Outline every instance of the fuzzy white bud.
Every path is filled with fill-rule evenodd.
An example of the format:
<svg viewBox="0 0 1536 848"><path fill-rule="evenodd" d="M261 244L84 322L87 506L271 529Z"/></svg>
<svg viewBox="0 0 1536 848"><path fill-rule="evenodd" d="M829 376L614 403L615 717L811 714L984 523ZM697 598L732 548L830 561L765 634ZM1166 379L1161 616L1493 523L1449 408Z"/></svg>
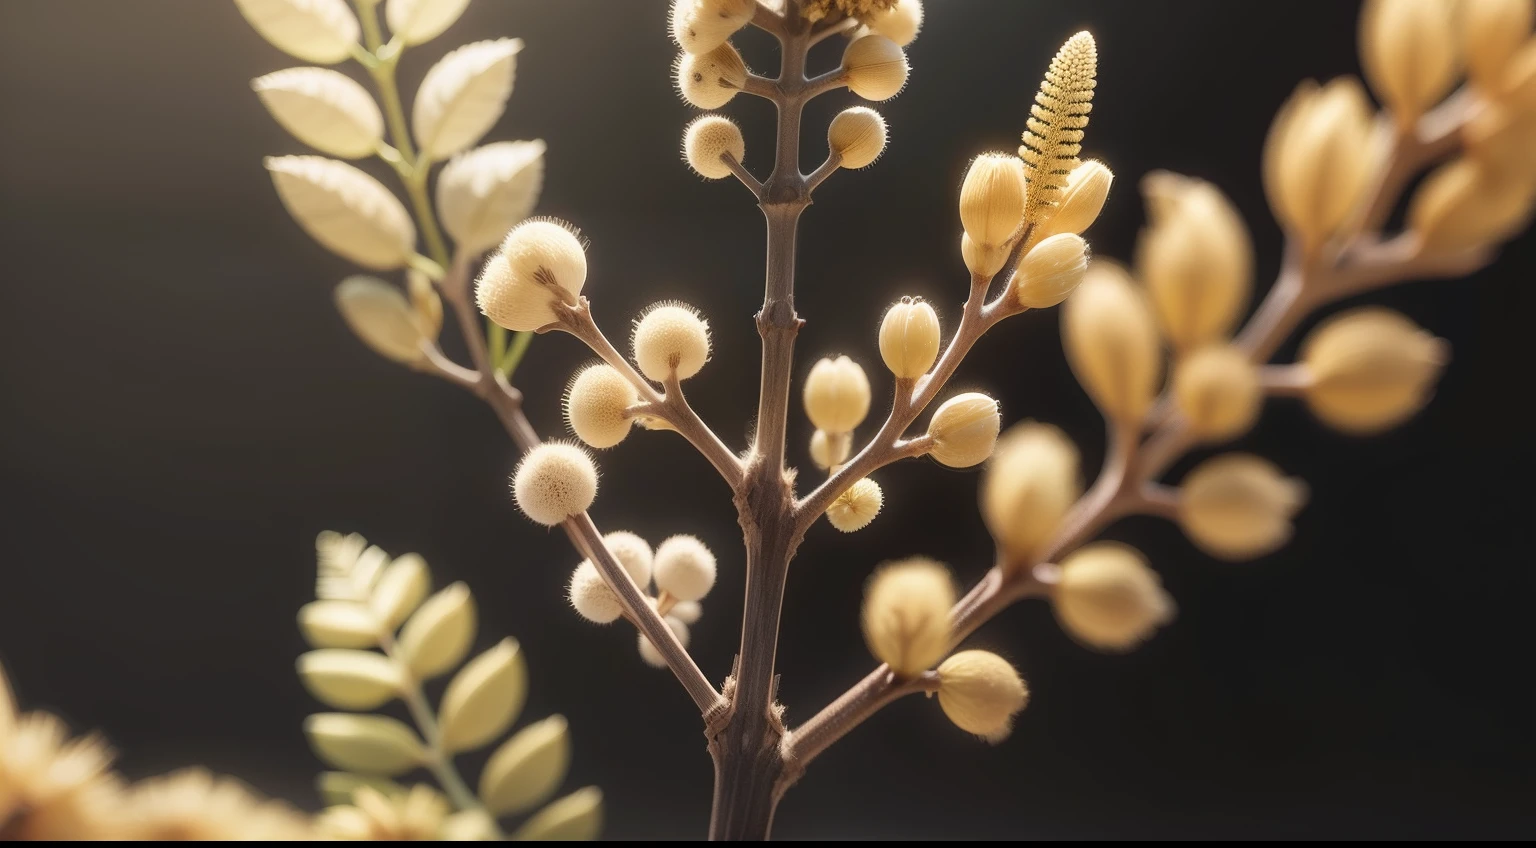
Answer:
<svg viewBox="0 0 1536 848"><path fill-rule="evenodd" d="M871 403L871 388L867 377L861 367L845 355L834 358L823 358L814 365L805 383L803 395L805 409L808 417L817 428L832 433L847 433L855 429L866 417Z"/></svg>
<svg viewBox="0 0 1536 848"><path fill-rule="evenodd" d="M904 297L888 310L882 321L879 333L879 346L882 358L895 377L901 379L914 379L927 373L937 359L940 343L940 323L934 308L920 298Z"/></svg>
<svg viewBox="0 0 1536 848"><path fill-rule="evenodd" d="M854 482L848 489L836 498L826 512L829 523L835 528L844 533L852 533L864 528L873 521L883 507L883 493L880 486L872 480L865 478Z"/></svg>
<svg viewBox="0 0 1536 848"><path fill-rule="evenodd" d="M613 556L628 573L643 592L650 583L653 563L653 551L647 542L637 534L626 531L613 531L603 537L604 544Z"/></svg>
<svg viewBox="0 0 1536 848"><path fill-rule="evenodd" d="M571 382L566 394L564 408L566 419L571 429L583 442L594 448L607 448L619 444L628 434L634 421L626 411L638 402L638 392L628 380L611 366L599 363L590 366L578 373Z"/></svg>
<svg viewBox="0 0 1536 848"><path fill-rule="evenodd" d="M889 9L877 9L861 16L861 19L869 30L889 38L899 46L905 47L915 40L921 28L925 16L921 0L897 0Z"/></svg>
<svg viewBox="0 0 1536 848"><path fill-rule="evenodd" d="M744 138L738 126L727 118L717 115L704 115L691 122L685 130L683 149L686 162L699 174L707 179L721 179L731 175L732 171L722 157L728 154L740 164L744 159L745 147Z"/></svg>
<svg viewBox="0 0 1536 848"><path fill-rule="evenodd" d="M640 656L646 664L655 668L665 668L667 664L665 659L661 653L643 633L638 636L638 647ZM663 619L676 636L684 648L688 646L690 636L689 629L685 623L675 616L669 615Z"/></svg>
<svg viewBox="0 0 1536 848"><path fill-rule="evenodd" d="M548 526L552 526L586 510L595 499L597 488L597 471L591 459L585 451L575 445L550 441L528 452L518 464L513 477L513 492L517 505L534 522Z"/></svg>
<svg viewBox="0 0 1536 848"><path fill-rule="evenodd" d="M617 594L607 583L592 562L584 560L573 570L568 586L568 599L572 606L581 617L596 624L609 624L622 617L623 607Z"/></svg>
<svg viewBox="0 0 1536 848"><path fill-rule="evenodd" d="M829 149L841 156L840 167L850 169L864 168L876 161L883 151L887 141L887 127L884 118L876 111L867 107L852 107L838 114L831 122L828 132Z"/></svg>
<svg viewBox="0 0 1536 848"><path fill-rule="evenodd" d="M969 650L957 653L946 659L938 668L940 683L938 698L941 708L956 726L995 744L1011 732L1013 717L1027 705L1028 690L1018 673L1006 660L988 651Z"/></svg>
<svg viewBox="0 0 1536 848"><path fill-rule="evenodd" d="M715 582L717 569L715 557L698 538L688 535L675 535L663 541L656 549L653 561L653 576L657 589L667 592L680 601L699 601L707 594Z"/></svg>
<svg viewBox="0 0 1536 848"><path fill-rule="evenodd" d="M675 82L679 91L688 103L701 109L717 109L727 104L744 86L748 71L740 54L731 44L726 43L703 55L682 53L675 64Z"/></svg>
<svg viewBox="0 0 1536 848"><path fill-rule="evenodd" d="M675 370L679 380L689 379L700 371L709 358L710 342L708 323L691 307L681 303L663 302L649 307L635 322L632 339L633 356L642 374L653 381L662 382Z"/></svg>
<svg viewBox="0 0 1536 848"><path fill-rule="evenodd" d="M984 461L990 456L1000 431L1001 422L998 402L984 394L972 392L959 395L945 402L933 415L927 433L935 441L929 453L942 464L957 468L971 467Z"/></svg>
<svg viewBox="0 0 1536 848"><path fill-rule="evenodd" d="M477 302L482 312L499 325L512 331L531 331L556 322L554 303L580 294L586 280L587 266L585 251L574 229L564 223L546 219L524 221L508 233L499 250L486 264L476 285Z"/></svg>

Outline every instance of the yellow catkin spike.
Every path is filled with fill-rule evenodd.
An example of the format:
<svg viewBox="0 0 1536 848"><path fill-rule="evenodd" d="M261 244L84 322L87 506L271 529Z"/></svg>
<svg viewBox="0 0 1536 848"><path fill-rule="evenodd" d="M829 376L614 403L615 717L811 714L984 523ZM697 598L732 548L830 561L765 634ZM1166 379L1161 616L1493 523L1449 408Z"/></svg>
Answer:
<svg viewBox="0 0 1536 848"><path fill-rule="evenodd" d="M1079 165L1079 156L1096 86L1097 50L1093 37L1086 31L1078 33L1066 42L1053 59L1037 94L1018 154L1025 162L1028 181L1025 220L1033 223L1058 204L1071 172Z"/></svg>

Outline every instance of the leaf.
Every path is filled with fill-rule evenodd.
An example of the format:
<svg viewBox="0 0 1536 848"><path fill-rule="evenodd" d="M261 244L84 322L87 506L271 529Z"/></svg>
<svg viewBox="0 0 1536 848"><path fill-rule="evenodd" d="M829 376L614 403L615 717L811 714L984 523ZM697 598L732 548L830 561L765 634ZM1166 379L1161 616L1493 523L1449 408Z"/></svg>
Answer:
<svg viewBox="0 0 1536 848"><path fill-rule="evenodd" d="M513 88L516 56L523 44L521 39L502 39L471 43L450 52L427 72L416 97L413 109L413 129L422 151L431 160L444 159L472 145L490 129L502 115Z"/></svg>
<svg viewBox="0 0 1536 848"><path fill-rule="evenodd" d="M371 595L382 569L389 559L388 555L376 546L367 546L366 541L358 533L345 536L326 530L317 537L318 572L316 592L320 599L365 602Z"/></svg>
<svg viewBox="0 0 1536 848"><path fill-rule="evenodd" d="M300 67L272 73L253 80L252 87L278 123L300 141L325 153L346 158L357 158L371 155L376 152L383 136L383 118L373 99L361 85L339 72L322 68Z"/></svg>
<svg viewBox="0 0 1536 848"><path fill-rule="evenodd" d="M407 288L413 309L428 338L435 340L440 334L443 321L443 308L441 299L435 287L427 275L418 269L413 268L407 271Z"/></svg>
<svg viewBox="0 0 1536 848"><path fill-rule="evenodd" d="M353 804L353 796L357 789L367 787L391 797L403 796L407 791L404 786L382 777L363 775L346 772L328 771L320 774L317 780L317 790L326 804L330 806Z"/></svg>
<svg viewBox="0 0 1536 848"><path fill-rule="evenodd" d="M450 682L444 694L440 711L441 741L443 748L450 753L469 750L482 746L502 733L515 719L526 699L527 683L526 663L517 642L509 637L471 661Z"/></svg>
<svg viewBox="0 0 1536 848"><path fill-rule="evenodd" d="M356 276L348 278L337 286L334 297L338 309L351 330L373 351L390 360L407 365L421 361L425 355L423 343L429 341L424 331L422 320L398 288L372 277Z"/></svg>
<svg viewBox="0 0 1536 848"><path fill-rule="evenodd" d="M404 266L414 253L416 234L411 218L400 201L376 180L354 167L340 161L314 156L268 157L265 161L284 206L306 232L328 249L356 263L373 269L386 270Z"/></svg>
<svg viewBox="0 0 1536 848"><path fill-rule="evenodd" d="M403 622L422 602L430 587L430 575L424 560L419 554L406 554L395 559L383 572L374 590L370 603L374 612L391 632Z"/></svg>
<svg viewBox="0 0 1536 848"><path fill-rule="evenodd" d="M408 45L416 45L437 37L461 16L470 0L388 0L385 12L385 19L392 34L399 37Z"/></svg>
<svg viewBox="0 0 1536 848"><path fill-rule="evenodd" d="M298 620L299 626L307 642L315 648L370 648L377 645L379 630L378 621L367 607L352 602L323 600L306 604L299 611Z"/></svg>
<svg viewBox="0 0 1536 848"><path fill-rule="evenodd" d="M445 588L427 600L403 628L399 641L400 654L409 669L420 680L426 680L441 674L461 663L473 643L476 630L476 608L470 591L464 583L458 582Z"/></svg>
<svg viewBox="0 0 1536 848"><path fill-rule="evenodd" d="M524 813L551 797L563 781L570 765L571 749L566 719L557 715L526 727L500 746L488 761L481 775L479 794L489 810L496 815L514 815Z"/></svg>
<svg viewBox="0 0 1536 848"><path fill-rule="evenodd" d="M359 38L360 30L359 22L343 0L235 0L236 6L252 26L274 46L301 59L322 64L333 64L347 58Z"/></svg>
<svg viewBox="0 0 1536 848"><path fill-rule="evenodd" d="M596 839L602 829L602 791L596 787L586 787L553 802L527 821L511 838L517 841L591 841Z"/></svg>
<svg viewBox="0 0 1536 848"><path fill-rule="evenodd" d="M364 774L393 776L404 773L422 764L426 756L425 749L415 733L401 722L385 716L325 713L309 716L305 722L304 729L312 747L321 759L334 767Z"/></svg>
<svg viewBox="0 0 1536 848"><path fill-rule="evenodd" d="M368 651L333 649L319 649L302 654L298 659L298 672L306 687L318 699L330 706L351 710L371 710L387 702L399 693L402 681L400 668L383 655Z"/></svg>
<svg viewBox="0 0 1536 848"><path fill-rule="evenodd" d="M470 809L451 814L444 822L437 834L440 841L495 841L500 839L495 821L484 811L479 809Z"/></svg>
<svg viewBox="0 0 1536 848"><path fill-rule="evenodd" d="M439 176L437 194L440 215L444 227L464 251L476 254L497 245L514 226L526 218L536 205L543 182L545 145L543 140L493 143L458 155L446 165Z"/></svg>

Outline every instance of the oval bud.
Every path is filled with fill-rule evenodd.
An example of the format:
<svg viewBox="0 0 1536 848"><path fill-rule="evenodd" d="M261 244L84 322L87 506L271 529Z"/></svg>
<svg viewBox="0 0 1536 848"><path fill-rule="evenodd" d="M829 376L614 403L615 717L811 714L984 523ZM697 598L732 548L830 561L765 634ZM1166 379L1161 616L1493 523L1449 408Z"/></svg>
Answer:
<svg viewBox="0 0 1536 848"><path fill-rule="evenodd" d="M748 71L738 51L728 42L702 55L684 53L679 56L674 67L676 84L684 99L693 106L704 109L717 109L727 104L744 86Z"/></svg>
<svg viewBox="0 0 1536 848"><path fill-rule="evenodd" d="M1503 178L1471 159L1459 159L1441 167L1428 177L1417 191L1410 205L1408 216L1409 227L1420 236L1427 251L1445 253L1475 249L1508 239L1527 226L1536 205L1536 185L1529 180ZM1531 152L1522 150L1522 156L1529 162Z"/></svg>
<svg viewBox="0 0 1536 848"><path fill-rule="evenodd" d="M732 170L722 158L728 154L739 163L743 162L745 147L744 138L738 126L727 118L717 115L704 115L691 122L686 129L684 139L684 157L692 169L707 179L721 179L732 175Z"/></svg>
<svg viewBox="0 0 1536 848"><path fill-rule="evenodd" d="M1314 330L1303 343L1300 357L1310 378L1305 397L1312 412L1329 425L1352 434L1370 434L1393 427L1415 414L1427 403L1434 384L1449 355L1449 345L1420 328L1400 313L1377 307L1365 307L1334 316Z"/></svg>
<svg viewBox="0 0 1536 848"><path fill-rule="evenodd" d="M878 112L867 107L852 107L838 114L831 122L828 133L829 150L840 155L839 166L848 169L864 168L876 161L883 151L887 141L887 128L885 120Z"/></svg>
<svg viewBox="0 0 1536 848"><path fill-rule="evenodd" d="M937 562L920 556L880 566L867 585L862 614L862 625L867 644L875 657L889 666L898 677L913 677L929 669L943 657L948 648L952 633L950 610L955 600L953 582L947 567Z"/></svg>
<svg viewBox="0 0 1536 848"><path fill-rule="evenodd" d="M1063 342L1073 372L1106 417L1128 423L1140 422L1152 404L1161 374L1162 354L1151 310L1142 293L1119 266L1097 261L1091 263L1081 284L1063 309Z"/></svg>
<svg viewBox="0 0 1536 848"><path fill-rule="evenodd" d="M580 617L597 624L610 624L623 615L623 606L619 598L590 560L583 560L573 571L568 584L567 598Z"/></svg>
<svg viewBox="0 0 1536 848"><path fill-rule="evenodd" d="M921 28L924 15L921 0L896 0L887 9L875 8L869 12L862 14L860 18L869 30L890 39L899 46L905 47L915 40Z"/></svg>
<svg viewBox="0 0 1536 848"><path fill-rule="evenodd" d="M627 531L613 531L603 537L604 543L609 551L642 590L650 584L653 564L653 552L649 545L642 537Z"/></svg>
<svg viewBox="0 0 1536 848"><path fill-rule="evenodd" d="M643 632L638 637L638 650L643 661L648 665L655 668L667 668L667 660ZM669 615L663 619L676 636L684 649L688 646L690 639L690 634L688 626L675 616Z"/></svg>
<svg viewBox="0 0 1536 848"><path fill-rule="evenodd" d="M1241 216L1219 189L1204 181L1167 172L1154 172L1142 181L1150 224L1140 235L1137 258L1138 271L1145 284L1164 332L1175 349L1183 351L1226 338L1245 307L1250 292L1253 260L1251 242Z"/></svg>
<svg viewBox="0 0 1536 848"><path fill-rule="evenodd" d="M371 277L354 276L346 279L335 289L335 302L348 327L374 352L390 360L407 365L422 361L425 357L424 343L429 341L424 322L416 313L398 288Z"/></svg>
<svg viewBox="0 0 1536 848"><path fill-rule="evenodd" d="M845 355L834 358L823 358L814 365L805 383L803 397L806 413L813 424L819 429L834 433L847 433L855 429L867 415L871 400L870 384L862 368Z"/></svg>
<svg viewBox="0 0 1536 848"><path fill-rule="evenodd" d="M813 434L810 445L811 456L819 469L828 470L845 462L849 457L851 450L851 438L849 433L831 433L818 429Z"/></svg>
<svg viewBox="0 0 1536 848"><path fill-rule="evenodd" d="M450 670L462 661L472 646L476 631L477 617L473 597L466 584L457 581L426 600L417 612L406 623L400 634L399 648L405 663L417 680L428 680Z"/></svg>
<svg viewBox="0 0 1536 848"><path fill-rule="evenodd" d="M920 298L904 297L886 312L879 331L879 346L882 358L897 379L914 379L927 373L936 361L940 344L940 322L933 307Z"/></svg>
<svg viewBox="0 0 1536 848"><path fill-rule="evenodd" d="M1340 77L1321 87L1311 82L1303 84L1275 117L1265 149L1265 179L1275 214L1288 231L1301 237L1307 250L1313 249L1336 232L1359 203L1376 166L1379 150L1373 135L1373 111L1362 86L1353 77Z"/></svg>
<svg viewBox="0 0 1536 848"><path fill-rule="evenodd" d="M702 608L700 602L679 602L673 606L670 616L677 619L683 623L691 625L697 622L702 617Z"/></svg>
<svg viewBox="0 0 1536 848"><path fill-rule="evenodd" d="M984 394L971 392L959 395L945 402L932 416L927 433L934 441L929 453L942 464L957 468L967 468L983 462L991 455L1000 431L1000 412L998 402Z"/></svg>
<svg viewBox="0 0 1536 848"><path fill-rule="evenodd" d="M450 682L443 695L439 718L441 733L440 742L444 751L454 753L478 748L500 735L514 722L526 699L527 685L526 661L516 640L507 638L469 662Z"/></svg>
<svg viewBox="0 0 1536 848"><path fill-rule="evenodd" d="M1011 733L1013 717L1027 705L1028 690L1018 673L1006 660L988 651L969 650L957 653L946 659L938 668L939 679L938 700L943 711L957 727L995 744Z"/></svg>
<svg viewBox="0 0 1536 848"><path fill-rule="evenodd" d="M981 245L974 241L969 234L962 233L961 242L962 257L969 271L974 275L989 279L996 275L1006 263L1011 249L1005 245Z"/></svg>
<svg viewBox="0 0 1536 848"><path fill-rule="evenodd" d="M838 530L845 533L855 532L869 525L879 513L883 505L883 493L880 486L872 480L865 478L857 481L833 501L826 513L829 523Z"/></svg>
<svg viewBox="0 0 1536 848"><path fill-rule="evenodd" d="M861 98L877 102L892 98L904 87L909 69L905 53L893 40L882 35L870 34L855 39L846 48L843 58L842 67L849 89Z"/></svg>
<svg viewBox="0 0 1536 848"><path fill-rule="evenodd" d="M1135 549L1117 543L1101 542L1086 546L1064 560L1053 596L1054 607L1059 621L1073 637L1090 646L1104 651L1127 651L1150 637L1156 629L1172 620L1176 606L1163 589L1158 576Z"/></svg>
<svg viewBox="0 0 1536 848"><path fill-rule="evenodd" d="M981 511L987 526L1010 565L1032 564L1055 535L1063 519L1081 494L1079 456L1076 447L1062 431L1048 424L1026 421L1011 427L998 441L996 450L983 478L981 494Z"/></svg>
<svg viewBox="0 0 1536 848"><path fill-rule="evenodd" d="M532 521L547 526L558 524L571 516L584 512L594 502L597 489L597 471L591 459L584 450L572 444L557 442L549 442L536 447L525 455L514 472L513 491L516 504Z"/></svg>
<svg viewBox="0 0 1536 848"><path fill-rule="evenodd" d="M1263 393L1258 371L1244 352L1234 347L1217 345L1199 349L1178 362L1172 378L1172 394L1179 410L1196 436L1211 441L1221 441L1236 438L1247 432L1257 419L1262 407Z"/></svg>
<svg viewBox="0 0 1536 848"><path fill-rule="evenodd" d="M1291 518L1305 504L1307 493L1305 484L1298 480L1285 478L1273 464L1260 457L1247 454L1227 454L1205 461L1183 480L1179 498L1179 521L1186 534L1199 547L1212 556L1233 561L1251 559L1278 550L1291 536Z"/></svg>
<svg viewBox="0 0 1536 848"><path fill-rule="evenodd" d="M633 421L628 412L629 408L638 403L638 392L629 380L609 365L598 363L590 366L579 373L572 381L567 391L564 404L566 419L573 433L590 447L601 449L611 447L623 441L630 431Z"/></svg>
<svg viewBox="0 0 1536 848"><path fill-rule="evenodd" d="M973 160L964 178L959 203L960 216L965 232L975 244L983 246L1000 246L1008 243L1023 222L1026 192L1024 163L1016 156L1005 153L986 153Z"/></svg>
<svg viewBox="0 0 1536 848"><path fill-rule="evenodd" d="M632 338L633 355L641 373L653 381L662 382L675 372L680 381L696 375L708 360L710 353L710 338L708 324L695 309L685 304L673 302L661 302L648 307L635 322Z"/></svg>
<svg viewBox="0 0 1536 848"><path fill-rule="evenodd" d="M1087 244L1079 235L1068 233L1063 233L1045 238L1026 253L1011 281L1010 288L1021 307L1038 309L1052 307L1064 301L1080 283L1088 267Z"/></svg>
<svg viewBox="0 0 1536 848"><path fill-rule="evenodd" d="M734 34L749 23L756 9L755 0L674 0L671 12L671 29L674 40L688 53L706 53L722 45Z"/></svg>
<svg viewBox="0 0 1536 848"><path fill-rule="evenodd" d="M1456 80L1459 60L1456 41L1456 5L1439 0L1367 0L1360 16L1360 52L1363 66L1373 89L1394 114L1400 127L1411 127L1425 111L1443 98Z"/></svg>
<svg viewBox="0 0 1536 848"><path fill-rule="evenodd" d="M699 539L690 535L675 535L663 541L656 549L653 564L653 577L658 590L667 592L680 601L697 601L702 599L712 587L716 579L717 567L715 557Z"/></svg>
<svg viewBox="0 0 1536 848"><path fill-rule="evenodd" d="M1095 222L1101 213L1113 181L1113 173L1103 163L1096 160L1086 160L1071 171L1059 202L1046 220L1039 225L1039 232L1044 236L1066 233L1080 234Z"/></svg>
<svg viewBox="0 0 1536 848"><path fill-rule="evenodd" d="M1536 11L1536 3L1531 0L1461 0L1462 54L1466 58L1468 75L1473 83L1489 95L1499 93L1502 80L1511 60L1531 33Z"/></svg>
<svg viewBox="0 0 1536 848"><path fill-rule="evenodd" d="M579 296L587 275L586 254L574 228L555 220L537 219L524 222L510 231L498 251L486 264L476 285L477 302L482 312L494 322L512 331L533 331L557 321L552 304Z"/></svg>

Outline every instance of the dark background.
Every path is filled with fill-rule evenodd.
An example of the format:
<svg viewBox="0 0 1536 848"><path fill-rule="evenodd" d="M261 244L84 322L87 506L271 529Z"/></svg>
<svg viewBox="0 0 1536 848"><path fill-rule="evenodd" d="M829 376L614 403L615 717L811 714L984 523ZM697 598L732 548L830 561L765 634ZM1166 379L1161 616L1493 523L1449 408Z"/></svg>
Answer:
<svg viewBox="0 0 1536 848"><path fill-rule="evenodd" d="M666 674L637 662L632 632L588 626L563 606L562 587L575 558L564 539L521 518L506 496L512 449L489 411L458 389L381 361L350 336L331 304L331 286L353 269L309 240L279 207L260 157L306 151L274 124L247 86L252 77L299 63L262 41L229 3L204 0L6 0L0 4L0 486L0 654L25 704L54 710L113 739L131 776L201 762L311 807L316 770L298 726L317 706L294 679L295 611L312 594L314 534L327 528L361 532L392 552L422 551L442 582L467 579L482 605L482 644L514 634L531 655L531 718L560 710L571 718L577 754L571 784L605 788L611 837L701 837L709 811L711 770L690 702ZM1525 236L1471 280L1412 284L1378 296L1455 345L1455 358L1430 409L1394 433L1366 441L1330 433L1293 402L1279 402L1240 447L1261 451L1314 490L1288 549L1250 564L1222 564L1197 553L1171 524L1133 519L1108 533L1146 550L1182 608L1179 620L1136 654L1104 657L1071 643L1039 602L1011 610L971 640L1014 658L1035 694L1014 735L998 748L971 741L922 698L894 704L825 755L780 808L778 837L1371 837L1536 835L1536 696L1531 679L1532 450L1527 419L1536 238ZM1015 147L1028 100L1054 48L1083 26L1100 38L1100 91L1086 147L1121 175L1104 217L1090 234L1099 254L1128 258L1142 217L1136 178L1159 166L1202 176L1227 188L1254 229L1260 280L1272 279L1280 239L1264 205L1257 161L1270 115L1301 78L1355 72L1355 3L937 1L913 50L910 87L884 106L893 142L875 169L836 174L804 220L799 290L801 375L815 356L846 351L863 361L883 393L874 332L886 303L916 293L956 310L964 286L954 202L966 160L980 150ZM705 310L715 328L716 358L689 387L696 405L733 446L742 444L756 392L762 223L739 185L699 181L675 153L690 110L670 89L664 1L480 0L442 39L406 55L407 91L449 46L504 34L526 39L511 107L489 139L545 138L550 150L541 212L574 220L591 240L589 296L613 336L649 301L681 297ZM974 507L976 476L917 461L883 472L887 511L857 536L814 529L790 578L780 663L789 721L803 720L871 666L856 624L862 582L876 562L917 552L943 558L968 582L983 573L992 549ZM742 579L738 529L724 488L679 438L642 432L600 458L604 486L593 513L604 528L700 535L721 555L721 578L694 633L695 656L713 680L725 676L736 645ZM1016 319L979 345L955 385L995 390L1009 420L1041 417L1078 437L1089 469L1103 456L1098 417L1064 365L1053 311ZM518 377L541 433L559 435L558 391L587 354L564 337L539 339ZM772 109L744 97L727 108L747 129L749 168L767 169ZM820 160L824 122L852 97L840 92L809 110L806 160ZM752 38L748 61L772 69L765 39ZM792 432L797 463L810 429L797 414Z"/></svg>

